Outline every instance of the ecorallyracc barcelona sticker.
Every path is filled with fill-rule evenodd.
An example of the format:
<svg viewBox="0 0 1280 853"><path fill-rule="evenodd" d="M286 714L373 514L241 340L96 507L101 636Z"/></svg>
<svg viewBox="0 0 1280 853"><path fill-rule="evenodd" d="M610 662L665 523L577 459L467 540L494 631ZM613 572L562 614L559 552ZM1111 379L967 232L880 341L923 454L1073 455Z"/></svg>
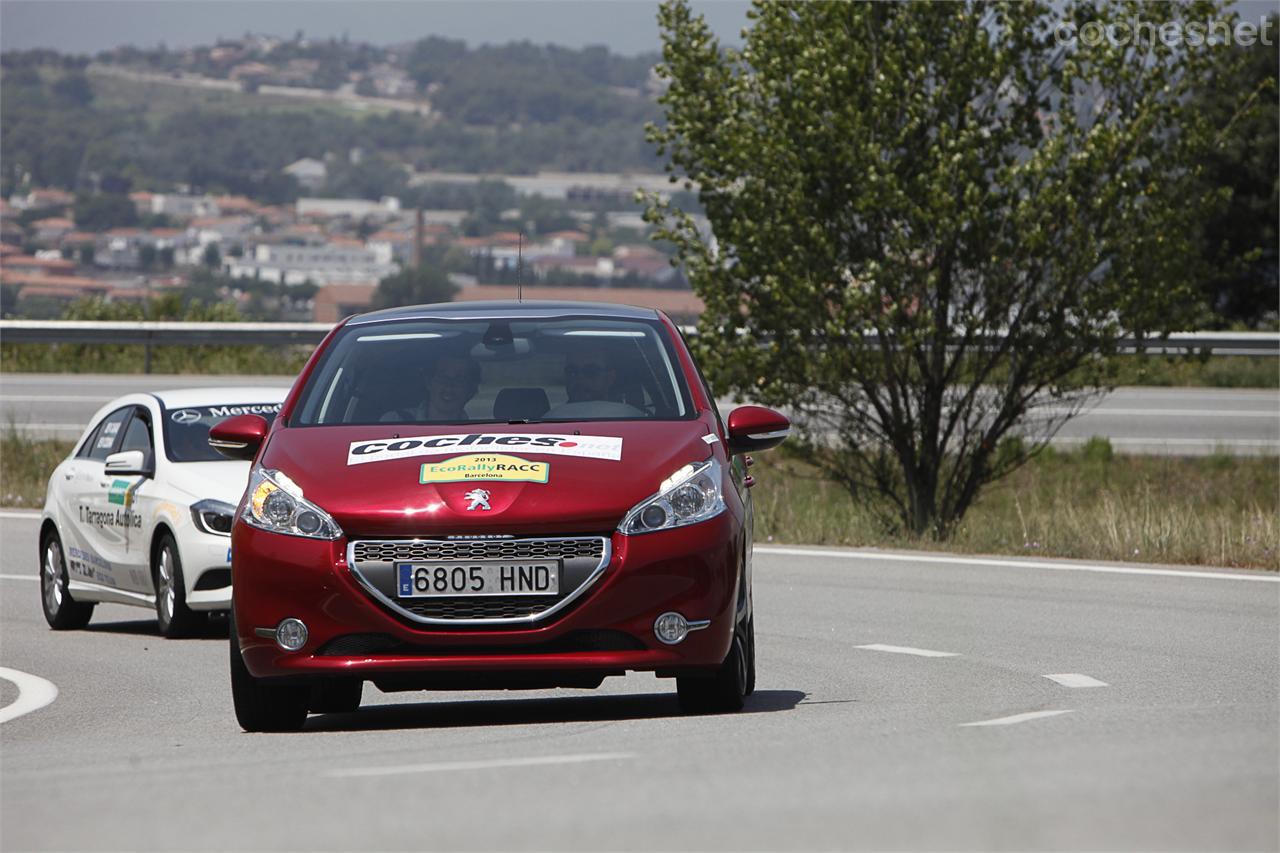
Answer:
<svg viewBox="0 0 1280 853"><path fill-rule="evenodd" d="M420 484L483 480L493 480L542 483L548 482L550 464L507 455L468 455L455 457L438 462L427 462L422 464L420 472Z"/></svg>
<svg viewBox="0 0 1280 853"><path fill-rule="evenodd" d="M611 436L502 433L470 433L356 441L350 443L347 464L354 465L422 456L444 456L463 451L512 451L530 454L542 454L621 461L623 438Z"/></svg>

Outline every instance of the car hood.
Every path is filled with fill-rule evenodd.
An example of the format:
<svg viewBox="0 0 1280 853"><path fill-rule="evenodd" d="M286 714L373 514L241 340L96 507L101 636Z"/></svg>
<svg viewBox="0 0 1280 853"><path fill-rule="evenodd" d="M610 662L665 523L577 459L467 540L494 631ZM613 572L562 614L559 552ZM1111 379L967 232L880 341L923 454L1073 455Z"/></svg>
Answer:
<svg viewBox="0 0 1280 853"><path fill-rule="evenodd" d="M196 462L170 463L164 475L165 485L189 497L192 503L202 499L215 499L234 505L238 504L247 486L250 463L243 461L227 460Z"/></svg>
<svg viewBox="0 0 1280 853"><path fill-rule="evenodd" d="M552 533L601 533L614 530L629 508L656 492L661 482L685 463L707 459L713 452L704 438L710 432L703 420L682 421L515 425L483 424L474 428L343 426L276 428L260 460L263 467L282 471L302 488L304 496L332 515L348 537Z"/></svg>

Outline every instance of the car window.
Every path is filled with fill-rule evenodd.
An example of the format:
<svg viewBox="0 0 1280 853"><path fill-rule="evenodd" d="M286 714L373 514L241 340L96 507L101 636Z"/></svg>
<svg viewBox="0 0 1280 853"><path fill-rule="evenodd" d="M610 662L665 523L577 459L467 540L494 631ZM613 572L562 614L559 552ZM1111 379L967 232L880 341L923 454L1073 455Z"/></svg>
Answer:
<svg viewBox="0 0 1280 853"><path fill-rule="evenodd" d="M111 453L112 449L119 438L120 431L125 421L131 413L131 407L124 407L113 412L106 417L81 449L81 456L98 461L104 460Z"/></svg>
<svg viewBox="0 0 1280 853"><path fill-rule="evenodd" d="M445 424L688 419L693 416L688 390L666 330L657 322L592 317L473 320L411 320L346 327L332 343L301 394L293 425L401 423L405 424Z"/></svg>
<svg viewBox="0 0 1280 853"><path fill-rule="evenodd" d="M173 462L226 461L226 457L208 445L209 431L211 427L231 417L246 414L256 414L266 419L269 424L273 421L281 406L281 402L265 402L172 408L163 408L161 416L165 441L165 456Z"/></svg>
<svg viewBox="0 0 1280 853"><path fill-rule="evenodd" d="M116 452L137 450L149 452L153 450L150 416L146 409L137 406L125 429L124 436Z"/></svg>

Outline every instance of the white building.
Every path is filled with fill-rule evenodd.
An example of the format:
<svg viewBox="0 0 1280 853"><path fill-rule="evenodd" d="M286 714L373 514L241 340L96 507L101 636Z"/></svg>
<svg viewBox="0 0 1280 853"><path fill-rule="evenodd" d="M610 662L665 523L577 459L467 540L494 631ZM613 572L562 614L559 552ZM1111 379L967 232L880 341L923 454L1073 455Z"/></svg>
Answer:
<svg viewBox="0 0 1280 853"><path fill-rule="evenodd" d="M302 187L312 190L318 189L324 185L327 180L327 167L323 161L312 158L302 158L287 166L282 169L285 174L292 175Z"/></svg>
<svg viewBox="0 0 1280 853"><path fill-rule="evenodd" d="M207 195L200 195L164 194L158 193L152 195L150 199L150 213L184 219L196 217L208 217L217 216L219 212L218 206L212 197Z"/></svg>
<svg viewBox="0 0 1280 853"><path fill-rule="evenodd" d="M308 217L326 218L347 217L354 219L388 219L396 217L401 211L399 198L387 196L376 202L364 199L299 198L296 203L296 213L299 218Z"/></svg>
<svg viewBox="0 0 1280 853"><path fill-rule="evenodd" d="M376 281L399 272L399 266L391 262L388 252L379 252L368 248L327 245L315 246L259 244L252 253L240 258L227 258L225 267L228 274L235 278L255 278L276 283L299 284L309 281L319 285Z"/></svg>

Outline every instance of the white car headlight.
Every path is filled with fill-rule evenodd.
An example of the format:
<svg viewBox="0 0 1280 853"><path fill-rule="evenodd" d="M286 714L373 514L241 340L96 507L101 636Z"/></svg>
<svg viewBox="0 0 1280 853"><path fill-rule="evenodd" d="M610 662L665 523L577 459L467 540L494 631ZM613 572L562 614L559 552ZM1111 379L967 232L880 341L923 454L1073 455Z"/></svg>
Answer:
<svg viewBox="0 0 1280 853"><path fill-rule="evenodd" d="M290 535L331 540L341 537L343 532L328 513L304 498L300 487L280 471L255 467L251 472L245 505L242 516L247 523L264 530Z"/></svg>
<svg viewBox="0 0 1280 853"><path fill-rule="evenodd" d="M237 507L222 501L211 499L206 499L197 502L190 507L191 513L196 528L205 533L222 536L229 536Z"/></svg>
<svg viewBox="0 0 1280 853"><path fill-rule="evenodd" d="M622 534L638 534L688 525L712 518L725 509L721 486L723 473L720 463L713 458L702 462L685 465L663 481L657 494L644 500L628 512L619 527Z"/></svg>

